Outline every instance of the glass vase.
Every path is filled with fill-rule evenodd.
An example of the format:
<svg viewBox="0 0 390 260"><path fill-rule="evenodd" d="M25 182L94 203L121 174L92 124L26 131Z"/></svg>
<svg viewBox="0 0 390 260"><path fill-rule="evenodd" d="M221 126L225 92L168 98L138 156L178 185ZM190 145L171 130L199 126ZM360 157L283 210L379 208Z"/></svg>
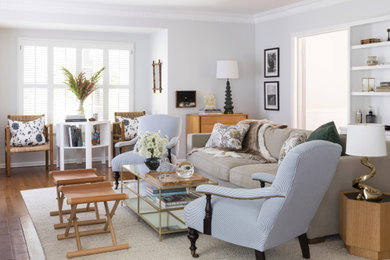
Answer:
<svg viewBox="0 0 390 260"><path fill-rule="evenodd" d="M146 158L144 162L147 167L148 167L150 171L156 171L158 168L160 164L160 162L159 158L153 157L151 158Z"/></svg>
<svg viewBox="0 0 390 260"><path fill-rule="evenodd" d="M84 110L83 103L84 105L84 100L79 100L79 106L77 112L79 115L84 115L85 111Z"/></svg>

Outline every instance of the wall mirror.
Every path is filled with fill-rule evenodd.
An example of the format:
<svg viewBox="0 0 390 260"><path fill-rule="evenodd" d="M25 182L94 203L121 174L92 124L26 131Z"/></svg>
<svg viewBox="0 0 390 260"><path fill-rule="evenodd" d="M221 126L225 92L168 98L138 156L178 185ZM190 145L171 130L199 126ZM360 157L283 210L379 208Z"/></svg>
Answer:
<svg viewBox="0 0 390 260"><path fill-rule="evenodd" d="M159 59L158 62L153 61L152 65L153 67L153 93L156 93L156 91L162 92L161 79L161 64L162 64Z"/></svg>

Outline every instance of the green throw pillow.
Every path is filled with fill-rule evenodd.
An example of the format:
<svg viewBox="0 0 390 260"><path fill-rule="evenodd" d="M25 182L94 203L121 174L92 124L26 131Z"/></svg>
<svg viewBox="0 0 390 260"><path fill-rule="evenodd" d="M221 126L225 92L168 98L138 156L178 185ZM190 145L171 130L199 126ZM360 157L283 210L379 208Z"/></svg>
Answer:
<svg viewBox="0 0 390 260"><path fill-rule="evenodd" d="M343 155L345 154L343 145L341 141L340 136L335 125L333 121L322 125L312 132L307 140L308 141L319 140L323 140L328 141L339 144L343 147Z"/></svg>

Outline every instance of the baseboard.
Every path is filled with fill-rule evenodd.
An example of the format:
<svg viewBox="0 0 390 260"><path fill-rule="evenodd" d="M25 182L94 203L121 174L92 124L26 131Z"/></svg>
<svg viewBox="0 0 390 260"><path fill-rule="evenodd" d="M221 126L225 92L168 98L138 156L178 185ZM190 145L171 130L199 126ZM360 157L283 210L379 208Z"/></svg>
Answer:
<svg viewBox="0 0 390 260"><path fill-rule="evenodd" d="M46 165L46 161L31 161L29 162L11 162L11 168L26 167L42 166ZM77 163L80 161L77 159L66 159L65 162L65 164L72 163ZM101 157L94 157L93 159L92 157L92 162L94 162L101 161ZM5 168L5 163L0 163L0 168ZM56 165L56 160L53 161L54 165L55 167ZM85 159L82 159L82 162L85 163Z"/></svg>

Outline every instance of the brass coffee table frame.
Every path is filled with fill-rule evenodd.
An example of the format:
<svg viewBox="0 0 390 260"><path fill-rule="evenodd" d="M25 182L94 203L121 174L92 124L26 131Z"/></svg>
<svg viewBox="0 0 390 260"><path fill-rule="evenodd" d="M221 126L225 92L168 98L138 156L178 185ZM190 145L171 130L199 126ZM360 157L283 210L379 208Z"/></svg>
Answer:
<svg viewBox="0 0 390 260"><path fill-rule="evenodd" d="M188 192L193 194L199 197L200 195L195 192L195 188L200 185L207 184L217 185L218 183L210 180L206 182L202 182L193 184L167 185L162 185L156 182L152 177L148 176L148 170L144 164L136 164L122 165L120 174L121 186L121 193L129 191L129 199L124 200L124 202L129 209L138 215L138 221L143 220L159 234L159 241L162 242L162 235L188 231L182 215L184 206L172 206L164 208L161 204L162 191L167 189L186 188ZM159 200L158 204L150 199L150 197L145 194L141 194L140 187L142 182L144 182L159 190L158 196ZM123 179L123 172L128 172L135 177L135 180L131 180L126 183ZM162 226L163 218L166 218L166 226ZM176 166L170 165L171 169ZM157 222L155 218L158 218L158 224Z"/></svg>

